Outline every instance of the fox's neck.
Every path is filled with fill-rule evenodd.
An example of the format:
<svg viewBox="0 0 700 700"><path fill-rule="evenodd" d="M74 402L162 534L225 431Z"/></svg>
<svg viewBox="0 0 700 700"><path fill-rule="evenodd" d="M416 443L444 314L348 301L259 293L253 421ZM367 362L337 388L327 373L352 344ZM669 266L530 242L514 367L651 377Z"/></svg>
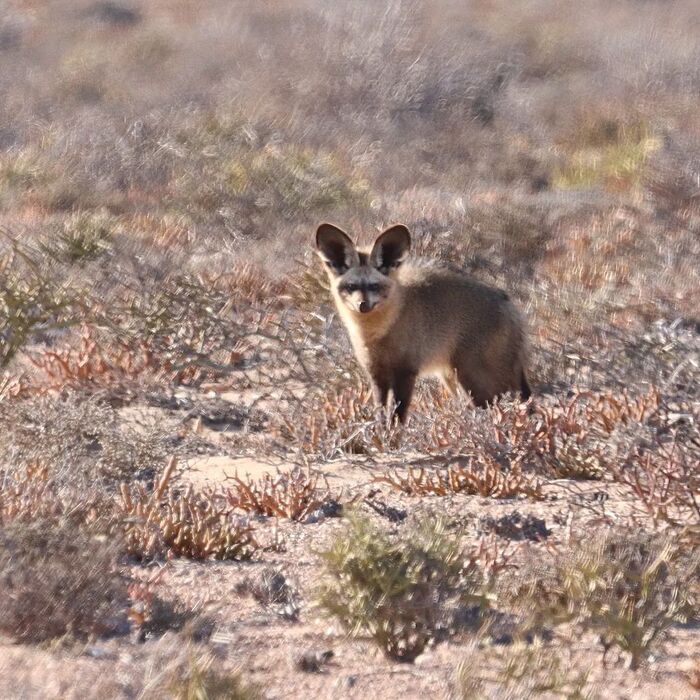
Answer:
<svg viewBox="0 0 700 700"><path fill-rule="evenodd" d="M399 300L394 300L386 304L386 308L381 308L367 314L362 314L349 309L338 300L337 307L350 336L351 341L356 351L360 351L364 347L369 347L387 335L395 322L400 312L401 305Z"/></svg>

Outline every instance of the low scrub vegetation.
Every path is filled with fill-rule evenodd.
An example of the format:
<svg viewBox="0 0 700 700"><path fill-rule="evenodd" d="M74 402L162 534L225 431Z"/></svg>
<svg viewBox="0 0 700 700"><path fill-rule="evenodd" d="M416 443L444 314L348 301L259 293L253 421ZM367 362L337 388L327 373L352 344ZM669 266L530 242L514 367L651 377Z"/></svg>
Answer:
<svg viewBox="0 0 700 700"><path fill-rule="evenodd" d="M453 493L499 498L511 498L517 496L523 496L535 499L542 498L541 486L538 480L525 475L517 468L511 471L505 471L492 461L483 468L472 463L465 465L451 465L443 470L408 469L404 475L395 470L374 478L378 483L385 483L409 495L421 496L431 494L441 496Z"/></svg>
<svg viewBox="0 0 700 700"><path fill-rule="evenodd" d="M243 479L237 476L232 477L234 486L226 490L226 500L233 509L262 515L287 518L298 522L331 500L331 493L327 481L323 479L320 474L307 472L297 468L289 472L280 472L276 475L266 474L259 480Z"/></svg>
<svg viewBox="0 0 700 700"><path fill-rule="evenodd" d="M81 640L124 633L129 629L126 615L128 598L127 583L118 569L117 551L113 543L88 532L82 532L67 524L56 525L52 522L38 519L30 523L3 524L0 530L0 626L2 633L19 642L42 642L64 638Z"/></svg>
<svg viewBox="0 0 700 700"><path fill-rule="evenodd" d="M169 695L176 700L198 700L202 698L219 698L229 700L259 700L264 697L262 690L256 685L245 680L241 671L228 672L216 669L211 659L193 659L187 669L172 680L168 687Z"/></svg>
<svg viewBox="0 0 700 700"><path fill-rule="evenodd" d="M698 2L504 1L461 3L283 0L273 3L161 2L0 3L0 561L0 697L245 697L310 694L435 695L463 660L457 697L587 696L601 686L609 696L662 697L698 686L693 663L697 641L700 426L700 147ZM411 230L413 256L436 260L503 289L526 317L532 402L505 396L483 411L429 379L418 382L408 424L397 428L377 406L344 332L313 249L313 232L323 219L345 227L362 246L393 222ZM348 636L325 635L311 602L317 589L321 607ZM60 638L79 641L80 654L54 649ZM420 662L420 673L392 668L396 660ZM367 645L380 650L367 671Z"/></svg>
<svg viewBox="0 0 700 700"><path fill-rule="evenodd" d="M658 535L613 530L574 545L570 551L558 556L550 570L533 571L532 581L520 589L520 604L533 613L540 623L555 624L572 621L583 631L593 631L598 635L604 651L614 648L626 653L630 669L636 670L653 649L657 648L664 635L673 624L698 617L700 606L695 585L700 569L699 549L666 534Z"/></svg>
<svg viewBox="0 0 700 700"><path fill-rule="evenodd" d="M555 650L538 642L531 645L518 643L504 649L492 649L484 653L473 651L457 668L453 697L457 700L479 700L498 697L513 698L553 697L573 700L596 697L590 690L588 681L589 671L581 671L571 668L570 663Z"/></svg>
<svg viewBox="0 0 700 700"><path fill-rule="evenodd" d="M339 622L346 631L356 636L369 635L388 657L401 661L412 661L423 652L428 644L453 629L456 614L464 606L475 606L481 610L488 607L489 580L476 562L469 560L456 536L447 532L444 523L427 521L416 524L402 532L399 538L391 539L366 519L356 516L350 519L346 531L338 535L328 548L320 553L325 566L325 580L317 596L320 607Z"/></svg>
<svg viewBox="0 0 700 700"><path fill-rule="evenodd" d="M152 492L137 484L133 489L123 483L115 515L117 536L124 536L126 552L143 561L168 555L186 557L198 560L212 559L228 559L245 560L253 556L259 547L254 536L253 527L247 520L235 516L222 498L211 492L197 493L191 486L181 490L171 488L168 483L171 473L172 461Z"/></svg>

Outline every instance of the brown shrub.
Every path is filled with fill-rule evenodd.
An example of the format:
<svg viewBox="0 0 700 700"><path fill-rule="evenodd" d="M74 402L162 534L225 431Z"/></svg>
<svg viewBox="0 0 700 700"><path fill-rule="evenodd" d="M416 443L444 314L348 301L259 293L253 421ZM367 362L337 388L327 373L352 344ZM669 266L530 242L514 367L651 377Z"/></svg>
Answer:
<svg viewBox="0 0 700 700"><path fill-rule="evenodd" d="M332 498L327 481L321 474L296 468L288 472L279 472L274 476L268 473L258 480L248 478L244 480L237 476L232 477L234 486L225 490L226 501L234 509L268 516L287 518L293 520L302 520Z"/></svg>
<svg viewBox="0 0 700 700"><path fill-rule="evenodd" d="M167 484L174 465L172 460L153 491L147 491L143 486L123 484L113 518L113 529L118 537L123 538L126 552L142 561L165 556L185 557L200 560L212 558L242 560L251 558L259 548L252 525L245 519L235 516L223 497L211 491L195 492L192 486L179 490Z"/></svg>
<svg viewBox="0 0 700 700"><path fill-rule="evenodd" d="M4 525L0 530L0 625L3 633L21 642L39 642L67 636L80 639L128 632L126 614L128 597L126 583L118 572L115 544L64 523L58 527L54 521L37 520L32 523Z"/></svg>
<svg viewBox="0 0 700 700"><path fill-rule="evenodd" d="M396 469L374 478L374 482L385 483L409 495L435 495L442 496L452 493L460 493L485 497L504 498L511 498L515 496L525 496L535 499L542 499L541 483L537 478L523 473L518 466L505 472L498 463L493 461L485 462L477 458L466 465L454 464L443 470L408 469L402 474Z"/></svg>

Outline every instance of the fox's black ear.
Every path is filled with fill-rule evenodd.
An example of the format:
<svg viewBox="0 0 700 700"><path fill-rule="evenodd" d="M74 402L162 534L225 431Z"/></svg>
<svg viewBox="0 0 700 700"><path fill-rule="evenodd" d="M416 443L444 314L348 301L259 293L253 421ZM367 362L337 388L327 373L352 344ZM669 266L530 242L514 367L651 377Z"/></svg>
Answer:
<svg viewBox="0 0 700 700"><path fill-rule="evenodd" d="M386 275L392 269L399 267L409 253L411 243L410 234L406 226L402 225L396 225L387 229L379 236L375 242L370 255L370 263Z"/></svg>
<svg viewBox="0 0 700 700"><path fill-rule="evenodd" d="M331 224L323 223L318 228L316 234L316 247L319 255L328 268L337 274L342 274L354 265L359 264L359 257L352 241L341 229Z"/></svg>

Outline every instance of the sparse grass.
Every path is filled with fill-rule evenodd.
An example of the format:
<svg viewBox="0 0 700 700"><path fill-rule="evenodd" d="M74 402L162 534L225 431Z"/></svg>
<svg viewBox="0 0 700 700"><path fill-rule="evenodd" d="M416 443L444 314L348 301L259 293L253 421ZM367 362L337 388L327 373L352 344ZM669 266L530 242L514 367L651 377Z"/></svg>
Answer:
<svg viewBox="0 0 700 700"><path fill-rule="evenodd" d="M495 648L481 654L473 652L458 666L453 696L457 700L479 700L496 697L500 698L525 699L542 696L579 700L595 697L587 688L589 672L572 669L569 661L554 649L547 647L540 642L536 642L532 645L518 643L509 648L499 650Z"/></svg>
<svg viewBox="0 0 700 700"><path fill-rule="evenodd" d="M325 579L319 591L318 600L321 609L333 617L353 636L369 635L388 657L400 661L413 661L431 641L449 632L453 624L452 617L461 606L488 607L488 587L485 575L476 563L465 562L465 554L456 536L448 533L440 520L424 522L404 530L398 540L391 539L367 520L354 514L347 526L320 555L325 565Z"/></svg>
<svg viewBox="0 0 700 700"><path fill-rule="evenodd" d="M645 167L651 155L661 147L661 143L644 124L621 125L611 120L605 120L599 124L595 124L583 129L580 135L578 148L569 157L569 161L565 167L555 175L553 183L556 187L567 188L602 186L615 191L639 186L645 174Z"/></svg>
<svg viewBox="0 0 700 700"><path fill-rule="evenodd" d="M63 222L60 228L56 233L56 239L48 243L48 249L52 254L63 258L69 263L81 264L97 257L110 249L111 241L115 228L115 222L105 212L90 214L83 213L72 216Z"/></svg>
<svg viewBox="0 0 700 700"><path fill-rule="evenodd" d="M246 680L240 671L227 671L217 668L213 658L202 657L198 658L193 657L187 667L175 675L168 685L168 697L179 700L261 700L264 696L262 689L258 686Z"/></svg>
<svg viewBox="0 0 700 700"><path fill-rule="evenodd" d="M540 622L548 624L572 621L582 629L597 632L605 653L615 646L627 655L629 668L636 670L674 624L697 616L700 604L693 586L700 570L700 561L697 547L688 547L669 534L654 535L641 532L612 531L577 543L567 552L561 554L550 571L534 573L531 583L523 586L520 591L522 609L534 611Z"/></svg>
<svg viewBox="0 0 700 700"><path fill-rule="evenodd" d="M238 161L232 162L226 169L227 185L235 196L248 201L249 205L259 210L267 209L311 213L319 216L327 209L353 203L366 203L368 184L354 179L333 156L291 146L280 147L271 145Z"/></svg>

